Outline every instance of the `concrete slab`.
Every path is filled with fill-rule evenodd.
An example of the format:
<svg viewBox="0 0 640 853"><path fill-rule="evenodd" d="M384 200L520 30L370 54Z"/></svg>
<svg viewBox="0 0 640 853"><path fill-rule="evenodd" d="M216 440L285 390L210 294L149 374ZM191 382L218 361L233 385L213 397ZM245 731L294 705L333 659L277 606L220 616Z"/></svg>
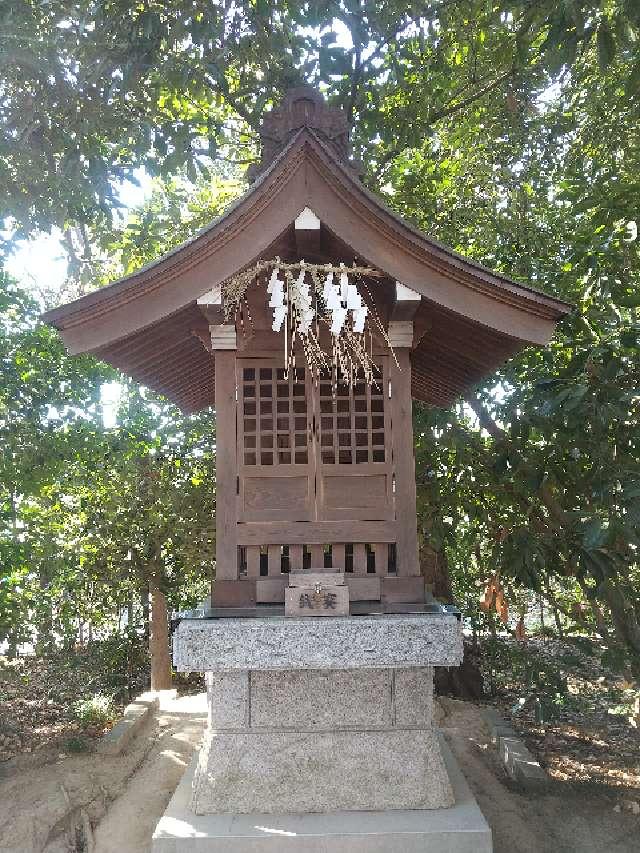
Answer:
<svg viewBox="0 0 640 853"><path fill-rule="evenodd" d="M517 734L511 725L504 720L497 710L491 707L484 707L481 712L483 718L489 730L492 743L496 746L500 737L511 737L516 738Z"/></svg>
<svg viewBox="0 0 640 853"><path fill-rule="evenodd" d="M141 730L149 718L156 712L160 705L159 697L155 694L144 693L125 708L123 716L110 731L103 735L98 742L96 750L101 755L119 755L126 749L131 741Z"/></svg>
<svg viewBox="0 0 640 853"><path fill-rule="evenodd" d="M518 737L517 733L513 727L506 723L503 725L496 725L491 728L491 743L497 747L501 738L516 738Z"/></svg>
<svg viewBox="0 0 640 853"><path fill-rule="evenodd" d="M516 780L521 783L524 787L528 788L545 787L549 782L549 778L546 772L536 760L532 757L529 759L518 757L514 763L514 771Z"/></svg>
<svg viewBox="0 0 640 853"><path fill-rule="evenodd" d="M515 762L518 760L526 761L533 760L531 754L523 742L523 741L516 737L498 737L498 749L500 757L509 775L515 779Z"/></svg>
<svg viewBox="0 0 640 853"><path fill-rule="evenodd" d="M197 816L188 809L197 756L193 758L153 835L152 853L425 853L493 853L491 831L478 806L460 769L444 739L440 738L442 752L455 796L455 804L452 808L433 810L400 810L380 812L335 812L327 814L257 814L241 815L225 814Z"/></svg>
<svg viewBox="0 0 640 853"><path fill-rule="evenodd" d="M546 772L536 760L512 726L505 722L498 712L490 706L482 710L482 715L491 735L492 744L495 744L506 771L509 776L526 788L538 788L547 784L549 780Z"/></svg>

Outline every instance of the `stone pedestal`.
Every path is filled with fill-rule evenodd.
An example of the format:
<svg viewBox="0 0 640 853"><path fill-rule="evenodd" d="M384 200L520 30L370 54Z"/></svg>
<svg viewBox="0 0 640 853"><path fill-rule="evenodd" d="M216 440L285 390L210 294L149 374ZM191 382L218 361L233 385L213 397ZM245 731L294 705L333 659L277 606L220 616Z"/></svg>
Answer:
<svg viewBox="0 0 640 853"><path fill-rule="evenodd" d="M239 673L207 673L210 725L198 760L191 803L195 814L231 813L326 812L341 810L374 810L448 807L453 804L453 795L432 726L432 668L405 669L252 671Z"/></svg>
<svg viewBox="0 0 640 853"><path fill-rule="evenodd" d="M401 615L342 617L334 619L279 617L182 621L174 638L174 663L179 670L206 672L210 724L192 772L187 805L184 784L179 795L182 824L211 825L211 838L195 830L193 850L213 851L237 849L270 850L273 839L260 828L289 822L289 815L308 822L299 825L315 837L321 851L408 849L398 839L428 840L433 853L466 849L453 843L459 806L433 725L433 665L457 665L462 657L461 625L453 615L414 613ZM154 851L168 850L173 822L162 819L154 837ZM227 828L243 816L258 828L255 837L237 837ZM483 843L473 849L491 851L490 834L475 806L473 821ZM190 841L183 839L172 849L191 850ZM325 820L326 836L318 828L311 820Z"/></svg>
<svg viewBox="0 0 640 853"><path fill-rule="evenodd" d="M340 810L434 809L452 806L453 796L432 723L433 665L459 664L462 652L461 627L455 617L439 614L411 614L328 619L304 618L225 619L181 622L174 641L174 663L180 670L205 670L209 703L209 726L195 772L191 805L195 814L235 813L330 812Z"/></svg>
<svg viewBox="0 0 640 853"><path fill-rule="evenodd" d="M185 774L154 832L151 853L427 853L492 853L491 832L446 742L442 741L440 745L456 802L451 808L377 811L343 811L320 814L235 814L195 815L190 807L196 757Z"/></svg>

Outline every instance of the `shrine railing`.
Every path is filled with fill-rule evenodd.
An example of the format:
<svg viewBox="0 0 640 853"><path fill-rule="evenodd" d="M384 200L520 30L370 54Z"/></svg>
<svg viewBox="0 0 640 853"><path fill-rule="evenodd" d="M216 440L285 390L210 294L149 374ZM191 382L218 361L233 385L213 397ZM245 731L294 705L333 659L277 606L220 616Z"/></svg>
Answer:
<svg viewBox="0 0 640 853"><path fill-rule="evenodd" d="M238 551L238 576L242 578L279 577L292 571L328 568L340 569L349 574L364 576L368 575L387 576L397 574L395 543L383 542L381 543L340 543L305 545L272 544L239 546Z"/></svg>

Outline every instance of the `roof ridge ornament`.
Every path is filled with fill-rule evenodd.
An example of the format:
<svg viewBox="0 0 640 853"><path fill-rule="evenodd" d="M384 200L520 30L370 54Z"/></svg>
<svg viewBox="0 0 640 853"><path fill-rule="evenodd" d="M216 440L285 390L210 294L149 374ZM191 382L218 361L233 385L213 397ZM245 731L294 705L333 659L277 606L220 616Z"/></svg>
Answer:
<svg viewBox="0 0 640 853"><path fill-rule="evenodd" d="M261 158L259 162L250 166L247 172L248 179L252 181L272 163L296 133L304 127L312 129L329 145L336 156L359 175L362 171L360 164L350 161L349 128L347 117L341 108L329 105L320 91L310 86L303 85L289 89L284 95L280 105L265 113L260 130Z"/></svg>

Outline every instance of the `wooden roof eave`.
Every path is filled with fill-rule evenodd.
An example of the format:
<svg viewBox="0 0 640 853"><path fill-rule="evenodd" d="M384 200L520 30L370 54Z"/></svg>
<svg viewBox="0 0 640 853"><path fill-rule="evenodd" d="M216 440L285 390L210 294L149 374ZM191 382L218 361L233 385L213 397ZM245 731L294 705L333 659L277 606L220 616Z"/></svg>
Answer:
<svg viewBox="0 0 640 853"><path fill-rule="evenodd" d="M428 300L485 327L527 343L545 344L551 337L557 321L572 309L566 304L497 275L443 247L396 216L379 199L365 189L312 130L301 129L272 165L224 215L199 233L196 237L130 276L44 315L45 321L59 328L71 353L101 350L193 304L201 295L255 260L286 230L305 207L311 207L327 227L366 261L415 290Z"/></svg>

